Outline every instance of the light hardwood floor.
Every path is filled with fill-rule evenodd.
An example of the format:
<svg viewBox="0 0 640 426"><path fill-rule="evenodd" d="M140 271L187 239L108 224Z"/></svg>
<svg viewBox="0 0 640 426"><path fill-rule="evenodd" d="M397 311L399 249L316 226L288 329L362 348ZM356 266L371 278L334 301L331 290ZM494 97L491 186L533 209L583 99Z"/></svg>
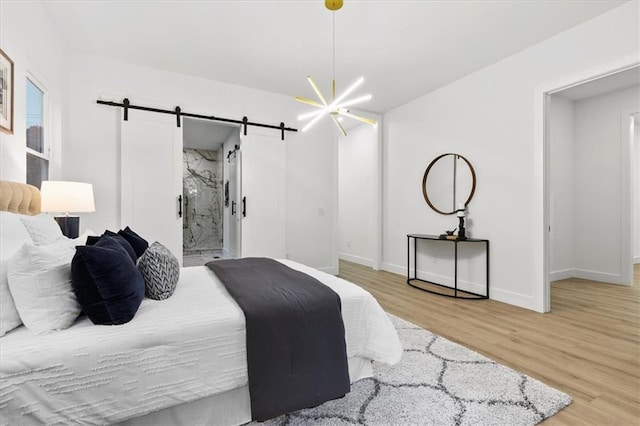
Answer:
<svg viewBox="0 0 640 426"><path fill-rule="evenodd" d="M529 375L572 396L572 404L545 422L546 425L640 425L640 265L635 265L633 287L597 283L578 279L568 279L552 283L551 313L541 314L492 300L459 300L431 294L408 286L402 276L383 271L378 271L350 262L340 261L340 276L363 287L373 294L385 310L451 340L462 344L492 359Z"/></svg>

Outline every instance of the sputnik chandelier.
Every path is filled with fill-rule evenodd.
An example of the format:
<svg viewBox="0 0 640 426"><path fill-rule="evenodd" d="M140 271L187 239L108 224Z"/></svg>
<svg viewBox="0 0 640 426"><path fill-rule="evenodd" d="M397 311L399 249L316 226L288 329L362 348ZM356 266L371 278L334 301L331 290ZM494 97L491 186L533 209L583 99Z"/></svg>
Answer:
<svg viewBox="0 0 640 426"><path fill-rule="evenodd" d="M310 120L302 129L303 132L308 130L322 118L327 115L330 116L342 134L346 136L347 134L340 122L340 117L348 117L374 126L378 123L375 120L350 113L348 107L370 100L373 97L369 94L349 99L346 98L363 83L364 79L362 76L336 98L335 61L335 11L340 9L343 4L343 0L325 0L325 7L332 12L333 24L333 57L332 94L330 103L329 104L310 75L307 78L310 84L317 96L320 102L315 101L304 97L296 96L296 100L315 107L316 109L298 116L298 120Z"/></svg>

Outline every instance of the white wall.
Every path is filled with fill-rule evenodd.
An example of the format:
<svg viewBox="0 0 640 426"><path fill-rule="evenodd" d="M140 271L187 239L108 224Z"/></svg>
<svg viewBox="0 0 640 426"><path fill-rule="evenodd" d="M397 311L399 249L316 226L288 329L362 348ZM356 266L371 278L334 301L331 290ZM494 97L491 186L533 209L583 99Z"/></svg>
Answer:
<svg viewBox="0 0 640 426"><path fill-rule="evenodd" d="M575 162L575 209L574 213L575 276L606 282L623 283L621 264L621 237L629 238L630 231L627 224L621 223L622 211L623 184L621 175L622 163L629 161L628 152L622 152L622 144L628 142L629 125L621 126L621 115L625 109L639 106L638 94L640 86L633 87L576 101L574 110ZM630 117L625 121L629 123Z"/></svg>
<svg viewBox="0 0 640 426"><path fill-rule="evenodd" d="M338 254L341 259L348 260L372 267L375 247L374 222L374 199L377 188L375 175L377 142L377 129L371 125L362 124L348 131L348 136L339 136L338 145L339 168L338 175L339 210L338 219Z"/></svg>
<svg viewBox="0 0 640 426"><path fill-rule="evenodd" d="M635 153L634 158L634 183L632 187L632 191L634 204L634 210L632 211L634 223L635 233L634 244L633 242L634 263L640 263L640 114L636 114L636 119L634 122L634 142L633 152Z"/></svg>
<svg viewBox="0 0 640 426"><path fill-rule="evenodd" d="M335 246L336 242L335 229L337 229L337 210L335 193L337 172L337 137L334 125L330 120L320 120L314 127L302 136L300 142L287 145L287 185L286 194L287 216L287 257L330 273L337 273ZM314 142L308 144L305 140L307 134L314 137ZM318 262L318 251L323 253L322 262ZM299 105L293 107L296 115L300 113ZM334 256L329 260L325 256Z"/></svg>
<svg viewBox="0 0 640 426"><path fill-rule="evenodd" d="M476 193L468 208L471 236L491 239L491 298L540 311L545 310L543 291L544 280L543 231L544 216L542 119L537 114L541 111L542 89L554 83L580 77L588 70L600 70L611 64L640 60L638 33L639 2L629 2L611 11L389 112L384 115L384 200L383 205L384 233L383 268L394 272L406 273L406 233L438 233L455 226L455 221L430 210L422 198L420 183L425 167L435 156L444 152L458 152L470 160L475 167L478 181Z"/></svg>
<svg viewBox="0 0 640 426"><path fill-rule="evenodd" d="M0 48L14 61L14 131L12 135L0 133L0 179L22 182L26 182L26 79L29 72L47 91L45 102L45 116L49 117L45 124L45 136L48 140L50 151L50 179L60 179L62 163L61 145L67 131L67 91L68 87L67 72L68 52L45 9L40 2L10 2L2 1L0 5Z"/></svg>
<svg viewBox="0 0 640 426"><path fill-rule="evenodd" d="M83 223L93 229L116 228L120 227L120 151L119 147L120 109L96 104L96 99L103 97L119 101L127 96L134 104L152 105L171 109L178 105L186 112L200 113L240 119L245 115L252 121L279 124L282 120L287 126L297 127L296 117L301 107L291 97L159 70L125 64L105 59L75 54L70 59L70 136L64 145L65 164L64 178L93 182L97 211L83 219ZM334 246L333 231L334 221L331 177L335 171L333 155L335 144L333 129L326 126L318 126L305 134L287 133L285 142L289 161L287 169L287 250L291 259L319 268L332 271L334 267ZM326 213L322 216L317 215L320 208Z"/></svg>
<svg viewBox="0 0 640 426"><path fill-rule="evenodd" d="M574 235L574 192L575 188L574 175L574 102L559 95L551 95L549 115L550 161L550 271L552 281L572 277L575 264Z"/></svg>

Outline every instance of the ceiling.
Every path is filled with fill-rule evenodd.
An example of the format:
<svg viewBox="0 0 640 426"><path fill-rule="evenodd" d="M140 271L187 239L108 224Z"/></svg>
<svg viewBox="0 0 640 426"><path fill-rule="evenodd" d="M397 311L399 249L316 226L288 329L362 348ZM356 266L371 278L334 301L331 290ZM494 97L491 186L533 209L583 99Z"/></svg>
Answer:
<svg viewBox="0 0 640 426"><path fill-rule="evenodd" d="M634 86L640 84L640 67L636 66L627 70L623 71L600 78L581 84L569 88L556 93L562 97L576 101L590 97L596 96Z"/></svg>
<svg viewBox="0 0 640 426"><path fill-rule="evenodd" d="M126 62L289 95L315 96L305 77L312 75L324 93L329 93L332 73L332 13L325 9L323 0L297 0L173 1L136 0L130 1L100 0L67 1L43 0L47 8L72 50ZM363 109L382 113L590 19L624 3L616 0L505 0L501 1L475 0L443 1L394 0L346 0L343 8L335 13L336 61L338 93L362 75L366 81L354 95L370 92L374 97Z"/></svg>
<svg viewBox="0 0 640 426"><path fill-rule="evenodd" d="M239 132L239 126L227 125L206 120L193 119L189 118L183 118L183 147L188 149L211 150L218 150L227 139L233 131Z"/></svg>

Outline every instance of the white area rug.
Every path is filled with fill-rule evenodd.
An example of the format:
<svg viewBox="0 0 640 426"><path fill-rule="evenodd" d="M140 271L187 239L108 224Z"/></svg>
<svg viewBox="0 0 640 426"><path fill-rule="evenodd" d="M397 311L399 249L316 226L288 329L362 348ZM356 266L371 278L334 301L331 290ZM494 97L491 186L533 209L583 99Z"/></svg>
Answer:
<svg viewBox="0 0 640 426"><path fill-rule="evenodd" d="M571 397L532 378L495 362L465 347L449 341L400 318L390 315L402 342L404 350L402 360L394 366L374 363L374 378L360 380L353 384L350 393L341 399L327 402L315 408L302 410L261 423L263 425L465 425L534 425L553 415L571 403Z"/></svg>

